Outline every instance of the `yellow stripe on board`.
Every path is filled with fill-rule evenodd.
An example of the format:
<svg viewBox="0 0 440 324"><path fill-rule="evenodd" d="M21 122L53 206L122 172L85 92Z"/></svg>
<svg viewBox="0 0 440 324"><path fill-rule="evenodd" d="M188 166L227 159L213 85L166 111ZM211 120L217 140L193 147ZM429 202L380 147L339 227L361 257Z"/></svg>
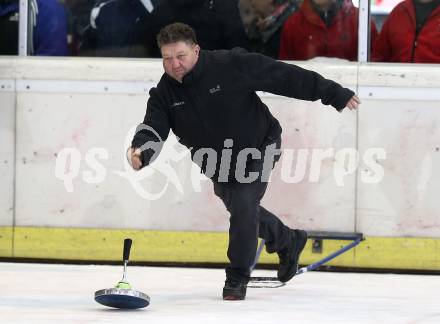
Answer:
<svg viewBox="0 0 440 324"><path fill-rule="evenodd" d="M122 255L123 238L129 237L133 239L133 245L130 259L134 261L157 262L179 262L224 263L228 262L226 254L228 239L227 233L219 232L188 232L166 231L131 230L60 228L15 227L14 247L12 252L12 227L0 227L0 257L77 260L106 261L121 261ZM440 239L418 238L367 237L360 245L331 261L327 265L347 267L426 270L440 270ZM300 264L310 264L339 249L350 242L327 240L323 241L323 250L321 254L312 253L311 240L309 240L301 257ZM279 262L276 254L269 255L264 252L260 259L260 263L273 264Z"/></svg>
<svg viewBox="0 0 440 324"><path fill-rule="evenodd" d="M13 228L11 227L0 227L0 256L3 257L12 257L12 246L13 232Z"/></svg>
<svg viewBox="0 0 440 324"><path fill-rule="evenodd" d="M75 260L94 260L109 261L122 259L123 240L129 236L133 241L130 257L131 261L178 262L227 262L226 256L227 236L223 233L154 231L132 230L95 229L61 228L42 228L20 227L15 229L14 257L29 258L41 258Z"/></svg>

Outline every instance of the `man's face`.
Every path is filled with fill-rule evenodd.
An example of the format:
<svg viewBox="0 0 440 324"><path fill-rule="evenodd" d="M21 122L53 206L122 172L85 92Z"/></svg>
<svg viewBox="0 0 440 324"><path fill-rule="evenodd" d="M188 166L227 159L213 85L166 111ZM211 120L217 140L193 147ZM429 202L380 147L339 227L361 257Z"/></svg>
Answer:
<svg viewBox="0 0 440 324"><path fill-rule="evenodd" d="M178 42L162 45L161 50L163 61L163 66L165 71L169 76L178 81L181 82L184 76L189 72L190 72L197 62L199 56L200 48L197 44L190 44L186 42L182 41L178 41Z"/></svg>

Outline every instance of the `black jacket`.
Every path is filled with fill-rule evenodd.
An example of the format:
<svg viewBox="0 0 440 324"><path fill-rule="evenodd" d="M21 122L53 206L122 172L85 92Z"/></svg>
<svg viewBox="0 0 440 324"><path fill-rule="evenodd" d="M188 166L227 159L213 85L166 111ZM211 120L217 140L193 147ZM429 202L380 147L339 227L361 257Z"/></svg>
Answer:
<svg viewBox="0 0 440 324"><path fill-rule="evenodd" d="M181 84L164 73L156 88L151 89L145 117L142 125L147 125L154 129L164 142L171 128L182 144L192 149L192 153L201 148L212 148L220 155L223 148L225 139L233 139L233 162L242 148L259 148L267 138L277 138L281 133L280 123L273 117L268 108L254 91L264 91L288 97L312 101L320 99L323 104L334 106L338 110L342 110L354 93L331 80L327 80L317 73L289 64L277 61L260 54L252 53L237 48L232 50L208 51L201 51L199 59L192 71L185 75ZM147 142L158 142L157 136L150 130L145 129L137 131L132 142L132 147L140 147ZM159 154L159 148L143 150L142 158L143 166L148 165L154 157L153 153Z"/></svg>

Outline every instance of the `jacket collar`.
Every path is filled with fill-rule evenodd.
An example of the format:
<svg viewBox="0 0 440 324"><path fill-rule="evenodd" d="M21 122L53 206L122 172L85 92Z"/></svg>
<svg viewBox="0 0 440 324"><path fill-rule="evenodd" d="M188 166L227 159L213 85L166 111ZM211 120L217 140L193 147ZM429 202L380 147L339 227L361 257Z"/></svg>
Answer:
<svg viewBox="0 0 440 324"><path fill-rule="evenodd" d="M415 25L416 27L416 21L415 8L413 0L405 0L402 4L403 7L409 16L414 27Z"/></svg>
<svg viewBox="0 0 440 324"><path fill-rule="evenodd" d="M414 0L406 0L401 3L401 4L405 9L410 17L412 22L415 27L416 25L416 16L415 9ZM438 15L436 14L440 14L440 5L435 8L427 18L427 20L432 17Z"/></svg>

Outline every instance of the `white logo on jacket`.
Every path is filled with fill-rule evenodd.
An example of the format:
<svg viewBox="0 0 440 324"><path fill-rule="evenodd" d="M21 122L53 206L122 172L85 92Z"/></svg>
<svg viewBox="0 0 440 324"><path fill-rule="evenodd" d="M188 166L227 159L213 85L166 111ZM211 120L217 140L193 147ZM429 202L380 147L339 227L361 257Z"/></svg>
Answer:
<svg viewBox="0 0 440 324"><path fill-rule="evenodd" d="M171 107L178 107L183 105L186 103L183 101L179 101L181 102L176 102L171 105Z"/></svg>
<svg viewBox="0 0 440 324"><path fill-rule="evenodd" d="M221 90L221 88L219 84L214 87L209 89L210 94L212 94Z"/></svg>

